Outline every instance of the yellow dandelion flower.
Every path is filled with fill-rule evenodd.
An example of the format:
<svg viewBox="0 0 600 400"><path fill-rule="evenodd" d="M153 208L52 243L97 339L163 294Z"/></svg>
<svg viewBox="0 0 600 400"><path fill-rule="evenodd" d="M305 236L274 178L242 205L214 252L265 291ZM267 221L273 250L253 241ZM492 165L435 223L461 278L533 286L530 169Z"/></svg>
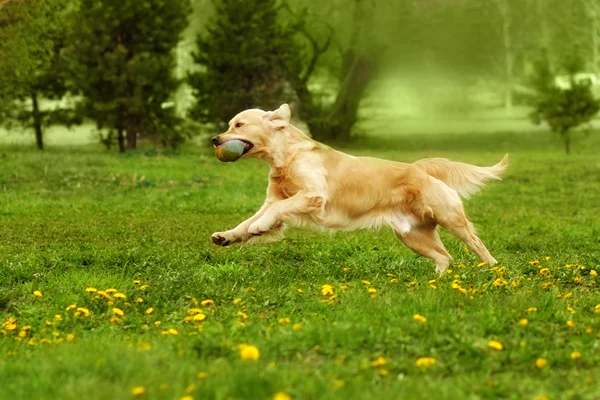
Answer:
<svg viewBox="0 0 600 400"><path fill-rule="evenodd" d="M73 334L69 334L66 336L66 340L69 342L73 341L75 339L75 335Z"/></svg>
<svg viewBox="0 0 600 400"><path fill-rule="evenodd" d="M362 280L362 284L365 285L371 285L371 282L366 280Z"/></svg>
<svg viewBox="0 0 600 400"><path fill-rule="evenodd" d="M581 353L576 351L574 352L572 352L570 356L573 360L576 360L581 358Z"/></svg>
<svg viewBox="0 0 600 400"><path fill-rule="evenodd" d="M140 297L137 298L133 301L136 303L142 303L145 301Z"/></svg>
<svg viewBox="0 0 600 400"><path fill-rule="evenodd" d="M288 317L284 318L280 318L278 321L278 323L282 325L286 325L290 323L290 318L286 318Z"/></svg>
<svg viewBox="0 0 600 400"><path fill-rule="evenodd" d="M168 328L168 333L171 335L178 335L179 333L176 329L172 328L170 328L169 330Z"/></svg>
<svg viewBox="0 0 600 400"><path fill-rule="evenodd" d="M586 333L591 335L593 333L593 329L590 327L586 327L585 330Z"/></svg>
<svg viewBox="0 0 600 400"><path fill-rule="evenodd" d="M145 390L143 386L136 386L131 390L131 394L135 396L142 396L145 392Z"/></svg>
<svg viewBox="0 0 600 400"><path fill-rule="evenodd" d="M86 308L82 307L78 307L76 310L76 316L78 312L81 315L86 316L86 317L90 315L90 311Z"/></svg>
<svg viewBox="0 0 600 400"><path fill-rule="evenodd" d="M206 299L201 302L202 307L203 306L209 306L214 305L214 300L208 299Z"/></svg>
<svg viewBox="0 0 600 400"><path fill-rule="evenodd" d="M388 375L388 371L386 369L382 368L378 370L378 375L381 375L379 376L384 377Z"/></svg>
<svg viewBox="0 0 600 400"><path fill-rule="evenodd" d="M539 273L542 275L547 275L545 274L549 273L549 268L544 268L540 269Z"/></svg>
<svg viewBox="0 0 600 400"><path fill-rule="evenodd" d="M192 317L193 322L194 321L197 322L204 321L206 319L206 315L204 314L197 314Z"/></svg>
<svg viewBox="0 0 600 400"><path fill-rule="evenodd" d="M193 308L189 310L188 309L188 314L193 315L198 314L202 314L203 312L203 310L199 308Z"/></svg>
<svg viewBox="0 0 600 400"><path fill-rule="evenodd" d="M115 316L114 316L109 319L110 324L111 323L116 323L120 322L120 321L119 317Z"/></svg>
<svg viewBox="0 0 600 400"><path fill-rule="evenodd" d="M596 270L592 269L591 271L590 269L590 275L593 276L597 276L598 274Z"/></svg>
<svg viewBox="0 0 600 400"><path fill-rule="evenodd" d="M278 392L274 394L273 399L274 400L290 400L292 399L290 395L284 392Z"/></svg>
<svg viewBox="0 0 600 400"><path fill-rule="evenodd" d="M260 357L260 353L259 349L255 346L244 344L239 345L240 357L243 360L258 360Z"/></svg>
<svg viewBox="0 0 600 400"><path fill-rule="evenodd" d="M33 292L33 295L36 297L42 297L42 292L38 290L37 290Z"/></svg>
<svg viewBox="0 0 600 400"><path fill-rule="evenodd" d="M577 325L571 320L568 320L566 323L569 328L573 328Z"/></svg>
<svg viewBox="0 0 600 400"><path fill-rule="evenodd" d="M116 293L114 293L113 297L120 299L126 299L126 295L124 293L118 292Z"/></svg>
<svg viewBox="0 0 600 400"><path fill-rule="evenodd" d="M97 294L107 300L110 300L111 298L111 296L107 293L104 291L101 290L97 292Z"/></svg>
<svg viewBox="0 0 600 400"><path fill-rule="evenodd" d="M528 320L526 319L523 319L519 320L519 325L523 327L527 326L528 324Z"/></svg>
<svg viewBox="0 0 600 400"><path fill-rule="evenodd" d="M19 332L18 336L21 338L25 338L27 335L27 331L23 330L20 332Z"/></svg>
<svg viewBox="0 0 600 400"><path fill-rule="evenodd" d="M244 327L246 324L244 322L240 321L239 320L236 324L237 327Z"/></svg>
<svg viewBox="0 0 600 400"><path fill-rule="evenodd" d="M346 267L344 267L343 270L344 273L346 273L350 272L351 269Z"/></svg>
<svg viewBox="0 0 600 400"><path fill-rule="evenodd" d="M575 277L574 280L575 283L577 284L581 283L582 279L581 277Z"/></svg>
<svg viewBox="0 0 600 400"><path fill-rule="evenodd" d="M248 319L248 315L245 313L241 311L238 311L236 315L241 318L245 320Z"/></svg>
<svg viewBox="0 0 600 400"><path fill-rule="evenodd" d="M154 324L156 326L160 326L161 325L161 321L159 320L157 321L155 321Z"/></svg>
<svg viewBox="0 0 600 400"><path fill-rule="evenodd" d="M539 263L539 261L537 260L532 260L534 261L530 261L529 264L532 265L538 265Z"/></svg>
<svg viewBox="0 0 600 400"><path fill-rule="evenodd" d="M179 400L194 400L194 397L190 395L187 395L180 397Z"/></svg>
<svg viewBox="0 0 600 400"><path fill-rule="evenodd" d="M572 297L574 295L571 293L567 293L562 296L564 300L565 299L568 299Z"/></svg>
<svg viewBox="0 0 600 400"><path fill-rule="evenodd" d="M526 310L526 311L530 313L533 313L538 311L539 310L535 307L531 307Z"/></svg>
<svg viewBox="0 0 600 400"><path fill-rule="evenodd" d="M69 311L77 308L77 305L76 304L72 304L66 307L66 311Z"/></svg>
<svg viewBox="0 0 600 400"><path fill-rule="evenodd" d="M425 316L418 314L414 314L413 317L414 320L419 322L421 323L425 323L427 322L427 318Z"/></svg>
<svg viewBox="0 0 600 400"><path fill-rule="evenodd" d="M383 366L387 364L387 363L386 359L382 356L378 356L374 361L372 361L371 365L376 368L382 367Z"/></svg>
<svg viewBox="0 0 600 400"><path fill-rule="evenodd" d="M326 284L322 286L321 290L321 294L324 296L330 296L334 294L334 290L332 286L327 284Z"/></svg>
<svg viewBox="0 0 600 400"><path fill-rule="evenodd" d="M435 365L437 361L434 357L421 357L416 360L415 365L418 367L423 367L425 368L430 367Z"/></svg>
<svg viewBox="0 0 600 400"><path fill-rule="evenodd" d="M547 289L551 287L552 287L553 284L549 282L545 282L547 283L543 283L541 286L542 289Z"/></svg>
<svg viewBox="0 0 600 400"><path fill-rule="evenodd" d="M133 280L133 284L135 285L139 285L141 282L141 280Z"/></svg>
<svg viewBox="0 0 600 400"><path fill-rule="evenodd" d="M88 287L84 290L89 293L93 293L97 292L97 289L93 287Z"/></svg>
<svg viewBox="0 0 600 400"><path fill-rule="evenodd" d="M575 313L575 309L573 307L569 306L568 305L567 310L569 313Z"/></svg>
<svg viewBox="0 0 600 400"><path fill-rule="evenodd" d="M340 389L344 387L345 385L345 381L341 380L336 380L334 383L334 388L336 389Z"/></svg>
<svg viewBox="0 0 600 400"><path fill-rule="evenodd" d="M397 278L393 278L388 281L393 284L399 283L399 280Z"/></svg>
<svg viewBox="0 0 600 400"><path fill-rule="evenodd" d="M150 308L146 309L145 313L148 315L152 314L154 312L154 308L152 307L148 307Z"/></svg>
<svg viewBox="0 0 600 400"><path fill-rule="evenodd" d="M54 320L57 321L62 321L63 319L61 315L60 314L56 314L55 316L54 314Z"/></svg>
<svg viewBox="0 0 600 400"><path fill-rule="evenodd" d="M551 257L550 256L546 256L545 259L547 261L551 260Z"/></svg>
<svg viewBox="0 0 600 400"><path fill-rule="evenodd" d="M303 289L299 288L297 288L297 292L300 294L304 293L303 292Z"/></svg>
<svg viewBox="0 0 600 400"><path fill-rule="evenodd" d="M493 282L493 286L497 287L501 287L507 285L508 283L507 281L501 278L498 278Z"/></svg>
<svg viewBox="0 0 600 400"><path fill-rule="evenodd" d="M141 286L140 287L141 290L145 290L150 286L148 285L143 285Z"/></svg>
<svg viewBox="0 0 600 400"><path fill-rule="evenodd" d="M242 300L241 298L236 298L231 302L235 305L239 304Z"/></svg>
<svg viewBox="0 0 600 400"><path fill-rule="evenodd" d="M295 323L292 327L292 328L294 331L298 331L302 329L302 325L298 323Z"/></svg>
<svg viewBox="0 0 600 400"><path fill-rule="evenodd" d="M369 287L367 290L369 294L377 294L377 289L372 287Z"/></svg>
<svg viewBox="0 0 600 400"><path fill-rule="evenodd" d="M501 351L503 350L503 346L502 343L496 340L490 340L488 343L488 347L489 347L497 351Z"/></svg>
<svg viewBox="0 0 600 400"><path fill-rule="evenodd" d="M203 371L202 371L197 374L197 377L202 380L206 379L208 377L208 373Z"/></svg>
<svg viewBox="0 0 600 400"><path fill-rule="evenodd" d="M108 294L116 293L117 291L117 289L113 288L108 288L110 289L105 289L104 292Z"/></svg>
<svg viewBox="0 0 600 400"><path fill-rule="evenodd" d="M343 290L346 290L350 287L346 284L343 284L339 287Z"/></svg>
<svg viewBox="0 0 600 400"><path fill-rule="evenodd" d="M120 316L124 316L124 314L123 310L122 310L118 308L113 308L112 310L115 315Z"/></svg>
<svg viewBox="0 0 600 400"><path fill-rule="evenodd" d="M535 363L537 367L541 369L547 366L547 360L544 358L539 357L541 358L537 358Z"/></svg>

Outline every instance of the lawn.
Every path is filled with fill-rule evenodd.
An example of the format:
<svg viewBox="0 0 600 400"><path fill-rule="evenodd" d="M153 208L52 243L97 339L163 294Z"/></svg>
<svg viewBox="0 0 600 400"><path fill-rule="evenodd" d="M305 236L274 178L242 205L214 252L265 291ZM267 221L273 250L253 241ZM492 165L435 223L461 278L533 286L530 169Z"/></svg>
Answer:
<svg viewBox="0 0 600 400"><path fill-rule="evenodd" d="M488 166L510 151L512 164L504 180L492 184L465 205L485 244L500 263L496 268L481 264L460 242L443 232L443 239L454 260L446 276L437 277L431 262L408 251L388 229L331 234L290 228L284 241L268 245L217 247L210 244L210 233L233 227L261 205L266 186L267 166L251 159L231 164L218 163L210 149L189 146L176 153L149 151L122 156L104 151L99 146L51 147L44 154L21 147L0 147L0 398L7 399L173 399L345 399L600 399L600 282L600 136L597 131L578 140L571 156L565 156L556 138L544 132L402 136L362 139L362 146L347 152L407 161L435 155Z"/></svg>

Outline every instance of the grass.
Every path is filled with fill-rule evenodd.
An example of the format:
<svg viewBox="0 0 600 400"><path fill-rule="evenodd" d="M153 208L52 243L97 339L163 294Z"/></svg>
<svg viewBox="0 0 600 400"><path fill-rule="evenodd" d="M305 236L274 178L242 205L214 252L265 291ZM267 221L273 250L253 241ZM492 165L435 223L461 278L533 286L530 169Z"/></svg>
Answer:
<svg viewBox="0 0 600 400"><path fill-rule="evenodd" d="M149 152L120 156L93 146L55 147L42 154L17 146L0 151L0 399L133 399L132 388L142 387L144 399L271 399L280 391L296 399L368 399L373 398L508 399L596 399L600 397L600 312L596 270L600 271L600 162L598 133L580 138L573 156L565 156L555 138L541 132L516 134L397 136L377 139L349 152L407 161L427 156L441 156L484 165L498 161L506 150L511 152L512 165L504 181L495 183L467 203L467 211L493 255L501 262L498 269L483 265L455 239L444 233L442 237L454 259L450 273L438 279L433 264L404 248L388 230L329 234L291 228L284 241L268 245L221 248L210 245L209 234L234 226L260 206L266 186L266 165L251 160L221 165L209 150L186 148L178 154ZM255 346L260 352L259 360L241 360L240 344ZM108 293L109 299L85 289L117 289L126 299ZM434 366L416 366L420 357L435 357ZM502 352L489 347L491 339L502 343ZM325 284L332 286L334 296L321 294ZM535 365L538 357L548 361L543 369ZM414 314L425 316L426 322L415 320ZM208 298L215 304L200 304Z"/></svg>

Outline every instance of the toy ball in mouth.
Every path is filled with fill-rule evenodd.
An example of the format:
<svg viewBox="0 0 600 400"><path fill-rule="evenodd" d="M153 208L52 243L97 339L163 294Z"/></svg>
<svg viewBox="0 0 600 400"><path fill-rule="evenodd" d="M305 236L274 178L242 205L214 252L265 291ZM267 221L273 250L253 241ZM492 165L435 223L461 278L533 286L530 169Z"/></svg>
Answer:
<svg viewBox="0 0 600 400"><path fill-rule="evenodd" d="M237 160L243 155L247 148L247 146L251 145L241 140L233 139L235 140L230 140L216 147L216 155L219 160L223 162L232 162Z"/></svg>

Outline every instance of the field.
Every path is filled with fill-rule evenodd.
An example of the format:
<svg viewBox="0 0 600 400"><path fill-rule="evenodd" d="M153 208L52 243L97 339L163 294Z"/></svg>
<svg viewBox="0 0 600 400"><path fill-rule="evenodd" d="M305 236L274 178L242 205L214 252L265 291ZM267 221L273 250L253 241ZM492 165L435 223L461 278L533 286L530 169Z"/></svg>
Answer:
<svg viewBox="0 0 600 400"><path fill-rule="evenodd" d="M51 147L44 154L19 146L0 146L0 399L129 399L137 396L150 399L544 399L600 399L600 276L600 142L598 132L578 138L572 155L566 156L554 137L544 132L369 137L347 152L405 161L437 156L488 166L510 151L512 164L504 180L492 184L465 205L483 240L500 263L495 269L482 264L455 239L443 231L443 239L454 260L446 276L437 277L431 262L408 251L388 229L331 234L290 228L284 241L268 245L215 247L209 241L210 233L230 228L260 207L266 187L267 166L253 159L231 164L219 164L210 149L190 145L177 153L148 151L119 157L94 145Z"/></svg>

